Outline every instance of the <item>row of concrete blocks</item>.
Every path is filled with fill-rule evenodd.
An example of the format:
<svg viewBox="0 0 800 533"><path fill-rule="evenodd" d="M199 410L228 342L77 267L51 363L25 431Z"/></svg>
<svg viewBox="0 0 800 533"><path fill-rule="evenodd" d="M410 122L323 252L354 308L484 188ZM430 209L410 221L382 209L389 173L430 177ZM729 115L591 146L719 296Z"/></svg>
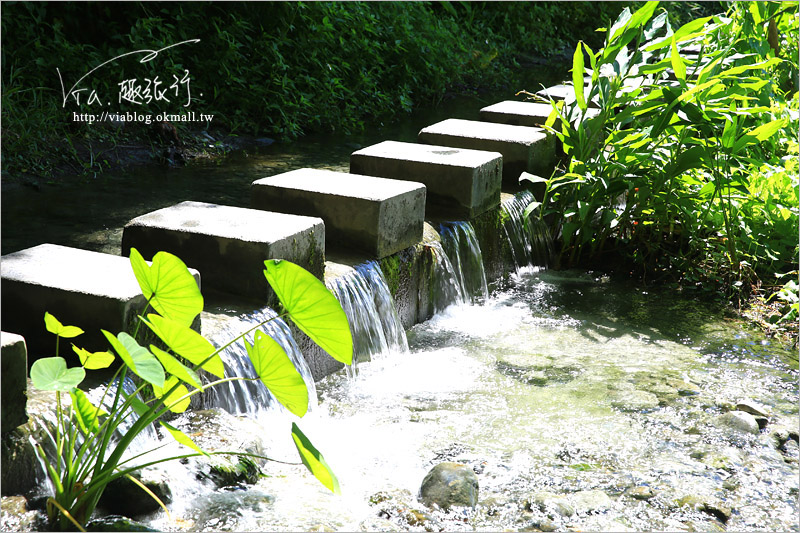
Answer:
<svg viewBox="0 0 800 533"><path fill-rule="evenodd" d="M122 254L126 257L134 246L148 259L161 249L177 254L186 264L202 272L204 288L267 302L268 287L262 273L264 259L276 257L295 261L322 279L324 272L326 242L357 250L379 260L421 242L424 217L471 219L499 206L502 182L514 186L521 172L550 172L555 162L554 139L540 128L550 113L541 104L504 102L480 111L486 122L449 119L421 130L418 144L387 141L352 153L351 174L306 168L255 181L251 189L251 209L196 202L185 202L141 216L126 224L122 240ZM29 341L3 331L3 383L13 372L5 368L25 369L32 359L51 354L55 339L44 331L43 317L46 310L66 323L81 326L87 333L81 339L81 346L89 349L105 347L98 330L125 331L145 304L126 258L50 244L44 244L2 257L2 282L3 330L22 334Z"/></svg>

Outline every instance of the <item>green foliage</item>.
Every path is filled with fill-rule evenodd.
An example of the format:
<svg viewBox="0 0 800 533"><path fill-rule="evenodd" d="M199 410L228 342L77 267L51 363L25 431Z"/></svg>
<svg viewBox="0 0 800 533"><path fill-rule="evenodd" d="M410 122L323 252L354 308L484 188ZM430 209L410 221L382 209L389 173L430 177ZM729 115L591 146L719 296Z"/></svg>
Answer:
<svg viewBox="0 0 800 533"><path fill-rule="evenodd" d="M768 42L770 19L791 33L784 40L797 42L796 3L734 3L729 14L693 20L673 31L667 12L656 13L658 2L648 2L635 12L625 9L606 35L605 46L596 53L579 43L572 63L575 82L590 76L586 89L576 89L573 101L561 106L554 103L552 117L560 122L559 136L569 157L568 167L548 181L542 215L552 214L558 220L563 242L559 264L597 263L609 254L624 256L646 277L679 279L685 286L734 290L757 283L760 277L789 269L797 260L798 195L796 122L787 111L797 108L797 93L782 91L775 73L785 68L797 69L797 58L777 57ZM701 53L695 56L682 51L691 45ZM598 107L594 113L584 104L584 98ZM758 14L760 23L746 23ZM584 56L588 57L591 68L585 69Z"/></svg>
<svg viewBox="0 0 800 533"><path fill-rule="evenodd" d="M54 157L69 161L77 170L94 173L106 167L102 153L91 144L120 144L131 136L147 137L136 124L120 131L108 125L73 123L71 109L61 108L61 87L56 68L66 81L77 79L110 58L139 49L158 49L193 38L201 42L161 53L157 61L142 65L133 57L115 62L113 71L99 71L91 77L91 88L114 99L111 111L165 112L161 106L137 106L117 102L118 83L125 79L160 76L163 80L190 70L193 109L216 115L212 126L233 132L292 139L309 132L358 132L368 120L375 124L392 120L421 105L439 102L450 91L506 84L512 68L532 55L541 57L560 52L578 34L594 40L594 27L609 22L628 2L375 2L109 3L18 3L4 3L2 26L2 110L4 167L9 173L50 174ZM89 162L79 155L76 144L88 144Z"/></svg>
<svg viewBox="0 0 800 533"><path fill-rule="evenodd" d="M189 407L191 397L212 387L235 380L261 381L290 412L302 417L308 410L308 392L302 377L280 345L261 331L256 331L252 345L243 338L273 318L257 325L219 349L189 327L204 306L193 276L180 260L165 252L158 252L149 266L135 249L131 251L131 265L149 304L140 318L167 348L141 346L134 337L123 331L116 335L102 331L121 361L96 406L79 386L86 376L85 370L110 367L115 359L107 352L91 353L73 345L80 358L82 367L68 368L65 360L58 356L37 360L31 367L31 377L34 387L57 392L55 429L47 432L52 436L52 447L45 449L44 443L37 443L36 449L55 490L47 505L51 526L63 529L76 528L83 530L107 485L121 476L129 477L151 497L158 499L134 478L133 474L143 467L178 458L209 454L194 443L190 437L160 418L168 412L181 413ZM339 304L321 282L298 266L286 261L267 261L265 273L287 311L281 316L294 320L311 338L320 342L341 360L352 361L352 341L349 327ZM179 443L192 451L178 457L153 459L134 465L122 457L135 437L156 421ZM330 491L340 491L335 476L320 453L293 423L292 436L303 463ZM244 343L259 378L227 377L219 352L241 339ZM78 328L63 325L49 313L45 317L47 329L59 337L77 337L83 332ZM125 391L120 385L130 371L140 378L134 391ZM201 369L214 376L213 381L203 384L200 378ZM71 401L66 408L62 403L61 393L69 393ZM139 417L129 424L132 409ZM135 456L140 460L154 449ZM146 314L151 307L160 313ZM214 453L237 455L236 451Z"/></svg>

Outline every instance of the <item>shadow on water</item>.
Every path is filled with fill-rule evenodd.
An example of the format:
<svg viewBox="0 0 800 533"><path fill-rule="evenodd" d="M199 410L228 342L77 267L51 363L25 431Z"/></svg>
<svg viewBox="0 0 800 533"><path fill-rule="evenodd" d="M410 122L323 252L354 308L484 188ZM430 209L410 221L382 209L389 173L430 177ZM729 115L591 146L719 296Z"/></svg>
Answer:
<svg viewBox="0 0 800 533"><path fill-rule="evenodd" d="M419 129L447 118L478 119L480 108L505 99L521 99L513 95L519 90L557 82L565 73L559 68L540 66L523 72L518 82L510 82L507 89L479 95L452 97L434 108L423 108L390 124L372 124L362 133L350 135L340 134L310 135L290 143L278 143L235 151L220 161L196 161L184 168L170 169L155 165L142 166L100 175L86 183L55 185L44 185L38 190L26 187L9 187L3 191L0 218L2 225L2 253L6 254L47 242L119 255L122 228L131 218L187 200L208 202L240 207L249 207L249 185L257 179L304 167L348 171L350 154L357 149L387 140L415 142Z"/></svg>

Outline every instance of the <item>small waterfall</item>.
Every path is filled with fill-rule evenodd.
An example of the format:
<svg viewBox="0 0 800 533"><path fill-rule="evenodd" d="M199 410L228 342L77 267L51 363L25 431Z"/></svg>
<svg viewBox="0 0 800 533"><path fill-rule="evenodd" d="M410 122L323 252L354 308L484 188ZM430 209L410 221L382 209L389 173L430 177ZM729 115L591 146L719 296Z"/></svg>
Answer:
<svg viewBox="0 0 800 533"><path fill-rule="evenodd" d="M354 343L354 364L347 372L355 371L358 362L371 360L373 356L389 352L408 352L408 342L387 283L376 261L368 261L357 266L351 271L328 282L328 286L339 301L348 318Z"/></svg>
<svg viewBox="0 0 800 533"><path fill-rule="evenodd" d="M310 369L293 337L287 324L271 308L267 307L260 310L241 315L235 319L226 321L219 332L214 335L214 343L220 347L255 325L271 319L260 328L282 346L305 381L309 396L309 412L317 403L316 387ZM254 414L274 409L283 409L270 392L259 380L254 381L232 381L212 388L201 394L204 408L219 407L233 414ZM226 376L258 377L248 356L243 340L239 339L220 353L226 369ZM254 331L245 336L249 343L253 342Z"/></svg>
<svg viewBox="0 0 800 533"><path fill-rule="evenodd" d="M503 225L509 244L514 262L518 270L523 267L530 266L535 266L548 267L553 254L553 242L545 223L539 217L524 217L524 210L535 199L531 191L523 191L518 193L511 199L501 204L504 215Z"/></svg>
<svg viewBox="0 0 800 533"><path fill-rule="evenodd" d="M468 300L456 269L442 246L441 242L434 241L425 245L431 255L427 275L429 282L430 294L433 306L433 311L437 313L442 311L449 306L466 304Z"/></svg>
<svg viewBox="0 0 800 533"><path fill-rule="evenodd" d="M455 273L455 279L463 296L463 301L484 301L488 299L488 288L481 250L473 227L468 221L444 222L440 227L440 232L442 239L442 245Z"/></svg>

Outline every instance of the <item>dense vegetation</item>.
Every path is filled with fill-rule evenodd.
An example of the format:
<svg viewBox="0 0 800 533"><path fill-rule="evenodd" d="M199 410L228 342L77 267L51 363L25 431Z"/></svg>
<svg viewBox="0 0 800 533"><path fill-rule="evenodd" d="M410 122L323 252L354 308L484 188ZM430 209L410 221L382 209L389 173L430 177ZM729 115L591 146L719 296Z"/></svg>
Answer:
<svg viewBox="0 0 800 533"><path fill-rule="evenodd" d="M162 52L156 60L141 65L139 56L124 58L94 73L82 86L108 97L113 106L87 106L88 90L79 111L179 112L183 107L117 103L118 83L127 78L159 78L166 84L190 71L193 111L215 114L212 124L192 124L196 128L288 139L313 131L348 132L360 130L366 122L390 121L422 104L436 103L449 92L509 82L511 68L532 57L545 57L562 51L580 38L598 47L603 36L594 29L613 20L627 3L607 2L420 2L78 3L5 2L2 19L2 119L4 178L28 175L48 176L59 162L71 161L73 170L95 172L104 168L102 147L151 139L140 125L84 124L73 120L74 105L63 108L57 68L68 87L94 67L115 56L142 49L156 50L191 38L201 42ZM671 8L682 17L691 17L697 3L677 3Z"/></svg>
<svg viewBox="0 0 800 533"><path fill-rule="evenodd" d="M785 302L774 321L796 323L798 312L797 286L798 244L798 31L797 2L733 3L726 15L701 18L673 30L667 12L657 12L658 2L651 2L632 14L627 8L607 32L605 46L597 52L579 42L573 59L574 101L564 106L554 104L552 119L557 121L569 163L548 180L541 215L554 217L562 242L560 266L622 262L647 279L677 282L681 288L739 297L779 279L783 289L774 297ZM596 111L590 111L589 102L595 101Z"/></svg>

